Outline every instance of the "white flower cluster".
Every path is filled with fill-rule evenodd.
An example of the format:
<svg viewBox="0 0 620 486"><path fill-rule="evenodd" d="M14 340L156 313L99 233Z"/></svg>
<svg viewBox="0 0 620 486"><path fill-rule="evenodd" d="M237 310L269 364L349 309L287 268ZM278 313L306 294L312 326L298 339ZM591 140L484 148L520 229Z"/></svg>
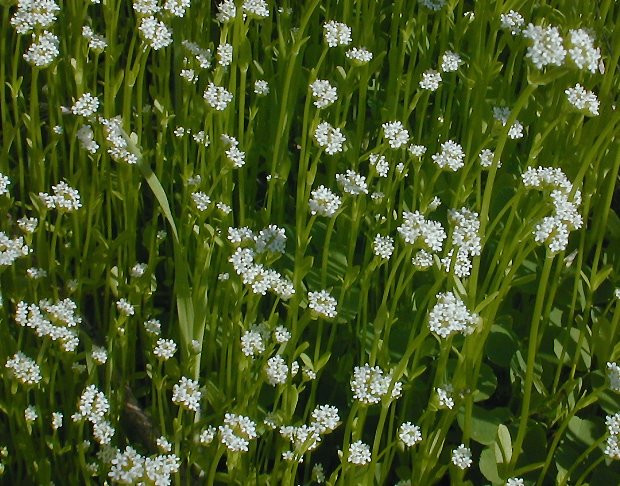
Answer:
<svg viewBox="0 0 620 486"><path fill-rule="evenodd" d="M524 486L524 480L521 478L509 478L506 483L505 486Z"/></svg>
<svg viewBox="0 0 620 486"><path fill-rule="evenodd" d="M219 434L221 443L226 446L229 451L234 452L244 451L247 452L249 448L249 441L257 437L256 425L252 420L245 416L229 413L225 413L224 425L219 426Z"/></svg>
<svg viewBox="0 0 620 486"><path fill-rule="evenodd" d="M427 8L431 10L436 11L440 10L446 3L446 0L418 0L420 4Z"/></svg>
<svg viewBox="0 0 620 486"><path fill-rule="evenodd" d="M437 294L437 301L429 315L429 329L438 336L444 339L455 333L461 333L465 335L471 334L474 330L478 322L478 314L469 312L462 300L456 296L452 291L443 293Z"/></svg>
<svg viewBox="0 0 620 486"><path fill-rule="evenodd" d="M192 55L194 60L201 69L208 69L211 65L212 53L210 49L204 49L199 47L196 43L187 40L183 40L182 44Z"/></svg>
<svg viewBox="0 0 620 486"><path fill-rule="evenodd" d="M451 240L453 248L449 251L448 255L441 260L444 267L448 273L452 268L453 256L455 259L453 268L455 275L462 278L470 275L472 264L470 257L479 256L481 253L481 239L478 233L480 228L480 223L478 213L473 212L464 207L459 210L449 210L448 215L449 220L454 226ZM455 248L457 253L455 258L453 252Z"/></svg>
<svg viewBox="0 0 620 486"><path fill-rule="evenodd" d="M566 51L563 45L563 40L557 27L551 26L544 27L542 26L536 26L530 23L523 31L523 36L532 41L532 45L529 46L526 55L539 70L549 65L560 66L563 64L566 55Z"/></svg>
<svg viewBox="0 0 620 486"><path fill-rule="evenodd" d="M53 430L57 430L62 427L63 419L63 413L59 412L53 412L52 414L52 418L51 425Z"/></svg>
<svg viewBox="0 0 620 486"><path fill-rule="evenodd" d="M88 42L89 49L97 53L100 53L104 51L108 44L105 37L94 32L91 27L87 26L82 26L82 35Z"/></svg>
<svg viewBox="0 0 620 486"><path fill-rule="evenodd" d="M196 207L198 211L202 212L207 210L209 205L211 204L211 200L209 196L203 192L199 191L192 193L191 198Z"/></svg>
<svg viewBox="0 0 620 486"><path fill-rule="evenodd" d="M373 242L373 253L377 256L381 258L386 260L390 258L394 250L394 239L389 236L382 236L379 234L377 234Z"/></svg>
<svg viewBox="0 0 620 486"><path fill-rule="evenodd" d="M347 170L345 174L336 174L336 179L337 183L341 186L343 191L350 194L355 195L364 194L368 194L368 189L365 177L359 174L352 170Z"/></svg>
<svg viewBox="0 0 620 486"><path fill-rule="evenodd" d="M320 109L329 106L338 100L336 87L332 86L329 81L319 79L310 84L310 88L312 92L313 97L315 98L314 103L315 106Z"/></svg>
<svg viewBox="0 0 620 486"><path fill-rule="evenodd" d="M72 416L72 420L76 422L83 420L90 422L93 426L93 433L97 442L102 445L109 444L115 431L106 418L106 416L110 410L110 404L103 392L99 391L95 385L89 385L82 393L78 403L78 411Z"/></svg>
<svg viewBox="0 0 620 486"><path fill-rule="evenodd" d="M380 177L387 177L389 172L389 164L385 156L373 153L369 157L369 162L371 166L375 168L375 170Z"/></svg>
<svg viewBox="0 0 620 486"><path fill-rule="evenodd" d="M107 352L106 349L100 346L93 345L92 349L91 354L92 359L98 364L101 365L105 364L108 358Z"/></svg>
<svg viewBox="0 0 620 486"><path fill-rule="evenodd" d="M191 411L198 412L201 408L199 403L203 393L199 389L199 383L195 380L183 376L178 383L174 385L173 392L172 401L181 407Z"/></svg>
<svg viewBox="0 0 620 486"><path fill-rule="evenodd" d="M568 53L570 58L579 69L584 69L590 71L591 73L595 73L598 67L601 56L600 48L594 48L594 40L586 30L582 29L569 30L570 39Z"/></svg>
<svg viewBox="0 0 620 486"><path fill-rule="evenodd" d="M318 187L318 188L311 192L311 198L309 201L310 210L312 215L317 215L329 217L333 216L337 212L341 205L341 198L335 194L329 189L322 185Z"/></svg>
<svg viewBox="0 0 620 486"><path fill-rule="evenodd" d="M106 118L100 117L99 120L103 127L104 136L108 145L108 153L112 159L118 162L124 162L131 165L136 164L138 160L137 155L129 150L129 146L124 132L122 126L122 118L119 116L111 118Z"/></svg>
<svg viewBox="0 0 620 486"><path fill-rule="evenodd" d="M425 250L421 249L412 258L412 264L419 270L425 270L429 268L433 265L433 255Z"/></svg>
<svg viewBox="0 0 620 486"><path fill-rule="evenodd" d="M133 305L126 299L124 298L120 298L116 303L116 307L120 314L127 317L135 314L135 309Z"/></svg>
<svg viewBox="0 0 620 486"><path fill-rule="evenodd" d="M340 420L339 412L337 407L329 405L317 405L311 414L312 420L310 426L316 429L319 434L323 434L330 433L338 427Z"/></svg>
<svg viewBox="0 0 620 486"><path fill-rule="evenodd" d="M336 317L337 313L336 309L337 303L336 299L331 296L325 289L318 292L308 292L308 307L320 317L328 319Z"/></svg>
<svg viewBox="0 0 620 486"><path fill-rule="evenodd" d="M464 159L465 155L461 145L451 140L441 143L441 151L431 156L432 160L442 169L446 168L454 172L463 167L464 165Z"/></svg>
<svg viewBox="0 0 620 486"><path fill-rule="evenodd" d="M24 417L27 423L32 423L38 418L38 414L35 406L29 405L24 411Z"/></svg>
<svg viewBox="0 0 620 486"><path fill-rule="evenodd" d="M228 260L232 263L236 273L241 276L244 284L249 285L253 292L258 294L265 295L268 290L273 291L281 300L287 300L294 296L295 290L291 281L285 277L283 277L275 270L266 268L261 264L255 264L254 261L255 250L248 248L237 248L234 254Z"/></svg>
<svg viewBox="0 0 620 486"><path fill-rule="evenodd" d="M8 187L9 186L11 182L8 176L3 175L5 174L0 173L0 196L2 195L9 194Z"/></svg>
<svg viewBox="0 0 620 486"><path fill-rule="evenodd" d="M408 448L413 446L422 440L422 435L420 427L410 422L405 422L400 426L398 434L400 439Z"/></svg>
<svg viewBox="0 0 620 486"><path fill-rule="evenodd" d="M56 14L61 8L52 0L18 0L17 5L17 10L12 17L10 21L11 25L15 28L18 34L25 34L37 29L44 29L53 25L57 18Z"/></svg>
<svg viewBox="0 0 620 486"><path fill-rule="evenodd" d="M611 362L607 362L607 376L609 380L610 384L610 390L620 393L620 367L617 363Z"/></svg>
<svg viewBox="0 0 620 486"><path fill-rule="evenodd" d="M550 197L553 207L553 212L551 216L544 217L536 226L534 231L535 241L541 244L546 243L551 252L555 253L565 250L568 244L569 232L581 228L583 224L583 220L577 209L581 202L581 194L579 190L569 199L572 189L572 185L560 169L546 168L540 167L536 168L530 167L521 177L526 188L534 188L540 190L551 190Z"/></svg>
<svg viewBox="0 0 620 486"><path fill-rule="evenodd" d="M342 151L344 142L346 142L346 138L339 128L335 128L327 122L321 122L317 127L314 134L316 142L320 147L324 148L327 153L331 155Z"/></svg>
<svg viewBox="0 0 620 486"><path fill-rule="evenodd" d="M453 409L454 405L454 399L452 395L452 388L450 384L444 388L438 387L435 390L438 396L439 407L450 409Z"/></svg>
<svg viewBox="0 0 620 486"><path fill-rule="evenodd" d="M244 355L249 357L253 357L259 355L265 351L265 341L267 337L267 329L263 326L255 325L245 331L241 338L241 348Z"/></svg>
<svg viewBox="0 0 620 486"><path fill-rule="evenodd" d="M483 149L479 154L479 161L480 165L483 169L487 169L491 167L495 155L494 152L489 149ZM501 168L501 161L498 161L497 168Z"/></svg>
<svg viewBox="0 0 620 486"><path fill-rule="evenodd" d="M426 71L422 74L422 78L419 83L420 88L431 91L436 91L438 88L442 80L440 73L431 69Z"/></svg>
<svg viewBox="0 0 620 486"><path fill-rule="evenodd" d="M34 385L39 383L42 378L39 365L33 360L20 351L13 356L14 357L8 359L5 366L20 383L27 385Z"/></svg>
<svg viewBox="0 0 620 486"><path fill-rule="evenodd" d="M233 47L231 44L225 43L219 45L216 52L218 63L221 67L226 67L232 64L233 58Z"/></svg>
<svg viewBox="0 0 620 486"><path fill-rule="evenodd" d="M216 433L217 435L217 430L214 426L209 426L204 429L201 432L199 436L199 441L201 445L205 446L210 444L214 440Z"/></svg>
<svg viewBox="0 0 620 486"><path fill-rule="evenodd" d="M79 193L76 189L71 188L66 182L62 181L56 185L52 186L53 191L53 195L40 192L39 196L42 200L48 209L53 209L55 208L61 211L71 212L77 210L82 206Z"/></svg>
<svg viewBox="0 0 620 486"><path fill-rule="evenodd" d="M464 470L470 467L472 463L472 454L470 449L463 444L452 451L452 463L460 469Z"/></svg>
<svg viewBox="0 0 620 486"><path fill-rule="evenodd" d="M574 106L578 110L590 116L599 116L599 101L596 95L592 91L588 91L578 83L573 87L566 89L565 93L570 104Z"/></svg>
<svg viewBox="0 0 620 486"><path fill-rule="evenodd" d="M213 108L218 111L223 111L233 99L233 95L223 87L217 86L211 81L204 92L203 96L209 106Z"/></svg>
<svg viewBox="0 0 620 486"><path fill-rule="evenodd" d="M420 240L426 248L430 249L436 252L440 252L442 248L446 235L445 231L440 223L436 221L428 220L418 211L411 212L404 211L403 214L403 223L397 229L400 234L406 243L411 244L415 244Z"/></svg>
<svg viewBox="0 0 620 486"><path fill-rule="evenodd" d="M350 385L355 399L364 404L378 404L388 392L393 379L392 372L385 374L381 368L377 366L371 366L367 363L363 366L354 368L353 376L350 381ZM394 383L391 394L391 399L396 399L401 396L402 388L402 383L398 381Z"/></svg>
<svg viewBox="0 0 620 486"><path fill-rule="evenodd" d="M284 452L282 457L288 461L303 462L303 455L307 452L316 449L321 441L321 435L330 433L340 424L340 416L337 408L329 405L320 405L315 408L311 414L312 419L309 425L293 426L284 426L280 427L280 432L281 436L290 441L293 446L293 450Z"/></svg>
<svg viewBox="0 0 620 486"><path fill-rule="evenodd" d="M39 68L49 66L60 53L59 48L59 40L57 36L51 32L45 31L39 34L32 34L33 42L29 47L23 57L28 63Z"/></svg>
<svg viewBox="0 0 620 486"><path fill-rule="evenodd" d="M497 106L493 108L493 115L494 119L501 122L504 127L507 122L510 115L510 109L507 107ZM519 139L523 137L523 131L524 127L519 120L515 120L515 121L511 126L508 132L508 137L511 139Z"/></svg>
<svg viewBox="0 0 620 486"><path fill-rule="evenodd" d="M258 95L259 96L265 96L269 94L270 90L268 82L265 80L256 80L254 84L254 93Z"/></svg>
<svg viewBox="0 0 620 486"><path fill-rule="evenodd" d="M227 160L231 163L234 168L242 168L245 164L245 153L239 149L239 143L237 139L227 134L222 134L221 137L222 142L226 148L225 153Z"/></svg>
<svg viewBox="0 0 620 486"><path fill-rule="evenodd" d="M441 72L453 72L458 70L458 68L462 61L459 55L451 51L447 51L442 55L441 64Z"/></svg>
<svg viewBox="0 0 620 486"><path fill-rule="evenodd" d="M78 99L71 108L71 112L75 115L87 117L92 115L98 110L99 104L99 100L88 92L87 92Z"/></svg>
<svg viewBox="0 0 620 486"><path fill-rule="evenodd" d="M606 418L607 431L609 435L606 441L606 446L604 452L607 456L614 460L620 460L620 412L613 415L608 415Z"/></svg>
<svg viewBox="0 0 620 486"><path fill-rule="evenodd" d="M216 16L218 22L225 23L232 20L236 17L236 6L234 0L224 0L218 4L218 13Z"/></svg>
<svg viewBox="0 0 620 486"><path fill-rule="evenodd" d="M382 124L384 132L384 136L388 141L391 148L397 149L408 143L409 137L409 132L400 121L395 121Z"/></svg>
<svg viewBox="0 0 620 486"><path fill-rule="evenodd" d="M27 256L30 252L29 246L25 245L23 237L19 237L11 238L0 230L0 267L5 266L9 266L13 264L17 258Z"/></svg>
<svg viewBox="0 0 620 486"><path fill-rule="evenodd" d="M523 17L518 11L511 10L507 13L500 14L501 28L502 28L510 31L512 35L516 35L520 34L524 24L526 23Z"/></svg>
<svg viewBox="0 0 620 486"><path fill-rule="evenodd" d="M184 17L186 9L190 7L191 0L166 0L164 4L163 9L170 13L172 15L178 17Z"/></svg>
<svg viewBox="0 0 620 486"><path fill-rule="evenodd" d="M361 65L365 64L369 62L373 59L373 54L364 47L359 48L353 47L346 52L345 56L356 64Z"/></svg>
<svg viewBox="0 0 620 486"><path fill-rule="evenodd" d="M324 34L325 40L329 47L336 47L340 45L346 46L350 44L352 40L351 35L351 28L346 25L346 24L334 21L329 21L324 24Z"/></svg>
<svg viewBox="0 0 620 486"><path fill-rule="evenodd" d="M153 354L160 360L165 361L171 358L177 350L177 346L175 342L171 339L164 339L160 338L157 341L153 350Z"/></svg>
<svg viewBox="0 0 620 486"><path fill-rule="evenodd" d="M168 46L172 43L172 30L162 21L158 20L153 16L140 17L138 30L145 41L149 46L155 50L158 50Z"/></svg>
<svg viewBox="0 0 620 486"><path fill-rule="evenodd" d="M265 372L269 385L275 386L286 382L289 372L289 368L282 356L277 354L269 358L265 366ZM291 366L291 375L293 370L293 366Z"/></svg>
<svg viewBox="0 0 620 486"><path fill-rule="evenodd" d="M59 341L63 349L68 352L75 351L79 343L77 332L73 329L78 326L82 321L81 317L76 314L77 306L72 300L67 298L54 304L47 300L41 300L38 306L21 301L17 304L15 320L18 325L33 329L38 337L47 337L54 341Z"/></svg>
<svg viewBox="0 0 620 486"><path fill-rule="evenodd" d="M167 485L171 484L171 476L179 471L181 461L176 455L172 454L159 455L152 457L144 457L141 455L130 446L126 446L124 451L117 450L115 455L110 462L111 466L108 476L113 482L121 484L142 484Z"/></svg>
<svg viewBox="0 0 620 486"><path fill-rule="evenodd" d="M244 13L259 19L265 18L269 17L269 11L267 3L265 0L244 0L242 7Z"/></svg>
<svg viewBox="0 0 620 486"><path fill-rule="evenodd" d="M359 440L350 444L349 448L347 462L357 465L364 465L368 464L371 460L371 456L370 447L366 444Z"/></svg>
<svg viewBox="0 0 620 486"><path fill-rule="evenodd" d="M95 141L94 137L94 133L90 125L84 125L78 129L77 133L77 137L80 144L83 149L92 154L96 153L99 148L99 144Z"/></svg>

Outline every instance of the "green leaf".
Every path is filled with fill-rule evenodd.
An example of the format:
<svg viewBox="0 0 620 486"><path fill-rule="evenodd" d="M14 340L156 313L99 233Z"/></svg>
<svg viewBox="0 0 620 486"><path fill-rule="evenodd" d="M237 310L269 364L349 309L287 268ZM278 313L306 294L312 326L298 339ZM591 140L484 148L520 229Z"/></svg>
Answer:
<svg viewBox="0 0 620 486"><path fill-rule="evenodd" d="M479 467L481 472L487 480L491 481L495 485L505 484L500 477L499 477L494 449L491 447L486 447L480 455L479 463Z"/></svg>
<svg viewBox="0 0 620 486"><path fill-rule="evenodd" d="M501 462L508 465L512 457L512 444L510 432L506 426L502 424L500 424L497 431L497 439L495 443L497 448L501 454Z"/></svg>

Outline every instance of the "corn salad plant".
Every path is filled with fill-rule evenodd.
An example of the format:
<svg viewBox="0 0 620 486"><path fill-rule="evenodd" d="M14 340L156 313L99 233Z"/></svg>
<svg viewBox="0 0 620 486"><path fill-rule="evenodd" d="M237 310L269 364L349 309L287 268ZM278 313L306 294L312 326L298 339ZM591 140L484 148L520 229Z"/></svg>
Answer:
<svg viewBox="0 0 620 486"><path fill-rule="evenodd" d="M620 164L619 111L620 4L611 0L3 0L0 45L0 303L0 468L4 484L277 485L583 485L620 484L620 209L617 186Z"/></svg>

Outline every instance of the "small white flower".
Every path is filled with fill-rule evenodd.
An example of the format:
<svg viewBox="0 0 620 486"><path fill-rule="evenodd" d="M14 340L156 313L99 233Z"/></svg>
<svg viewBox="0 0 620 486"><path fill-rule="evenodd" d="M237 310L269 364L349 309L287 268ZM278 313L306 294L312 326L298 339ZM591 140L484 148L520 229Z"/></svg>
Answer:
<svg viewBox="0 0 620 486"><path fill-rule="evenodd" d="M408 143L409 137L409 132L400 121L392 121L394 122L383 123L382 126L385 136L388 141L391 148L397 149Z"/></svg>
<svg viewBox="0 0 620 486"><path fill-rule="evenodd" d="M327 122L321 122L317 127L314 135L317 142L320 147L324 148L327 153L331 155L342 151L344 142L346 142L346 137L342 133L340 128L335 128Z"/></svg>
<svg viewBox="0 0 620 486"><path fill-rule="evenodd" d="M447 51L442 55L441 68L441 72L453 72L458 70L459 65L462 61L459 55L451 51Z"/></svg>
<svg viewBox="0 0 620 486"><path fill-rule="evenodd" d="M377 234L373 242L373 251L375 255L381 258L386 260L390 258L394 250L394 239L389 236L382 236L379 234Z"/></svg>
<svg viewBox="0 0 620 486"><path fill-rule="evenodd" d="M264 96L268 95L270 91L268 82L264 80L256 80L254 86L254 93L260 96Z"/></svg>
<svg viewBox="0 0 620 486"><path fill-rule="evenodd" d="M184 376L180 379L179 383L174 385L173 390L172 402L191 411L198 412L200 408L199 404L202 394L199 389L199 385L197 381L188 378Z"/></svg>
<svg viewBox="0 0 620 486"><path fill-rule="evenodd" d="M149 46L155 50L158 50L168 46L172 43L172 32L164 22L158 20L152 16L140 18L139 32Z"/></svg>
<svg viewBox="0 0 620 486"><path fill-rule="evenodd" d="M62 427L63 421L63 413L59 412L53 412L52 415L52 419L51 423L52 427L53 430L57 430Z"/></svg>
<svg viewBox="0 0 620 486"><path fill-rule="evenodd" d="M309 205L312 216L313 215L317 214L321 216L331 217L337 212L341 205L341 199L329 189L322 185L321 185L311 193L311 198L309 201Z"/></svg>
<svg viewBox="0 0 620 486"><path fill-rule="evenodd" d="M326 318L332 318L336 317L337 313L336 309L337 303L336 299L331 296L326 290L322 290L319 292L308 292L308 307L321 317Z"/></svg>
<svg viewBox="0 0 620 486"><path fill-rule="evenodd" d="M349 445L348 457L347 459L349 463L359 465L363 465L368 464L371 460L371 454L369 446L361 441L356 441Z"/></svg>
<svg viewBox="0 0 620 486"><path fill-rule="evenodd" d="M233 45L225 43L218 46L217 51L218 64L223 67L226 67L232 64L233 58Z"/></svg>
<svg viewBox="0 0 620 486"><path fill-rule="evenodd" d="M116 302L116 306L118 310L122 315L127 316L131 316L135 314L135 310L133 305L127 300L125 298L121 298Z"/></svg>
<svg viewBox="0 0 620 486"><path fill-rule="evenodd" d="M176 343L170 339L161 339L160 337L157 341L155 346L153 350L153 354L158 358L163 361L165 361L169 359L173 356L177 349Z"/></svg>
<svg viewBox="0 0 620 486"><path fill-rule="evenodd" d="M329 47L336 47L340 45L345 46L351 44L351 28L346 25L346 24L334 21L329 21L324 24L324 32L325 40Z"/></svg>
<svg viewBox="0 0 620 486"><path fill-rule="evenodd" d="M410 422L405 422L400 426L399 431L399 438L408 448L413 446L422 440L422 436L420 427L415 425Z"/></svg>
<svg viewBox="0 0 620 486"><path fill-rule="evenodd" d="M324 108L332 104L337 101L338 97L336 88L330 84L328 80L321 80L319 79L310 84L310 88L315 99L313 104L318 108Z"/></svg>
<svg viewBox="0 0 620 486"><path fill-rule="evenodd" d="M462 444L460 446L452 451L452 463L461 469L464 470L470 467L472 463L471 454L471 450Z"/></svg>
<svg viewBox="0 0 620 486"><path fill-rule="evenodd" d="M223 87L216 86L214 83L210 82L208 86L205 91L203 96L209 106L219 111L223 111L233 99L233 95Z"/></svg>
<svg viewBox="0 0 620 486"><path fill-rule="evenodd" d="M432 160L442 169L446 168L454 172L463 167L465 155L461 146L457 143L451 140L449 140L441 144L441 152L432 155Z"/></svg>
<svg viewBox="0 0 620 486"><path fill-rule="evenodd" d="M442 79L440 73L434 70L428 70L423 73L421 81L419 83L420 88L431 91L436 91L440 84Z"/></svg>
<svg viewBox="0 0 620 486"><path fill-rule="evenodd" d="M567 52L563 46L563 40L557 27L551 26L544 27L542 26L535 26L530 23L523 31L523 35L532 42L527 51L526 55L538 69L543 69L546 65L562 66Z"/></svg>
<svg viewBox="0 0 620 486"><path fill-rule="evenodd" d="M98 110L99 104L99 100L93 96L89 93L85 93L75 102L71 109L72 113L76 115L87 117L92 115Z"/></svg>
<svg viewBox="0 0 620 486"><path fill-rule="evenodd" d="M617 363L611 362L607 362L607 376L609 380L610 384L610 390L620 393L620 367Z"/></svg>
<svg viewBox="0 0 620 486"><path fill-rule="evenodd" d="M345 56L356 64L361 65L366 64L373 59L373 54L369 51L363 47L360 48L354 47L345 52Z"/></svg>
<svg viewBox="0 0 620 486"><path fill-rule="evenodd" d="M336 174L336 180L342 188L344 192L354 195L364 194L368 194L368 189L365 177L351 170L347 170L345 174Z"/></svg>
<svg viewBox="0 0 620 486"><path fill-rule="evenodd" d="M574 87L566 89L565 93L570 104L574 106L578 110L583 112L590 116L595 116L599 115L599 101L596 95L591 91L585 90L580 84L576 84Z"/></svg>
<svg viewBox="0 0 620 486"><path fill-rule="evenodd" d="M502 29L510 30L512 35L516 35L520 34L525 21L523 17L520 13L510 9L509 13L500 14L501 26Z"/></svg>

